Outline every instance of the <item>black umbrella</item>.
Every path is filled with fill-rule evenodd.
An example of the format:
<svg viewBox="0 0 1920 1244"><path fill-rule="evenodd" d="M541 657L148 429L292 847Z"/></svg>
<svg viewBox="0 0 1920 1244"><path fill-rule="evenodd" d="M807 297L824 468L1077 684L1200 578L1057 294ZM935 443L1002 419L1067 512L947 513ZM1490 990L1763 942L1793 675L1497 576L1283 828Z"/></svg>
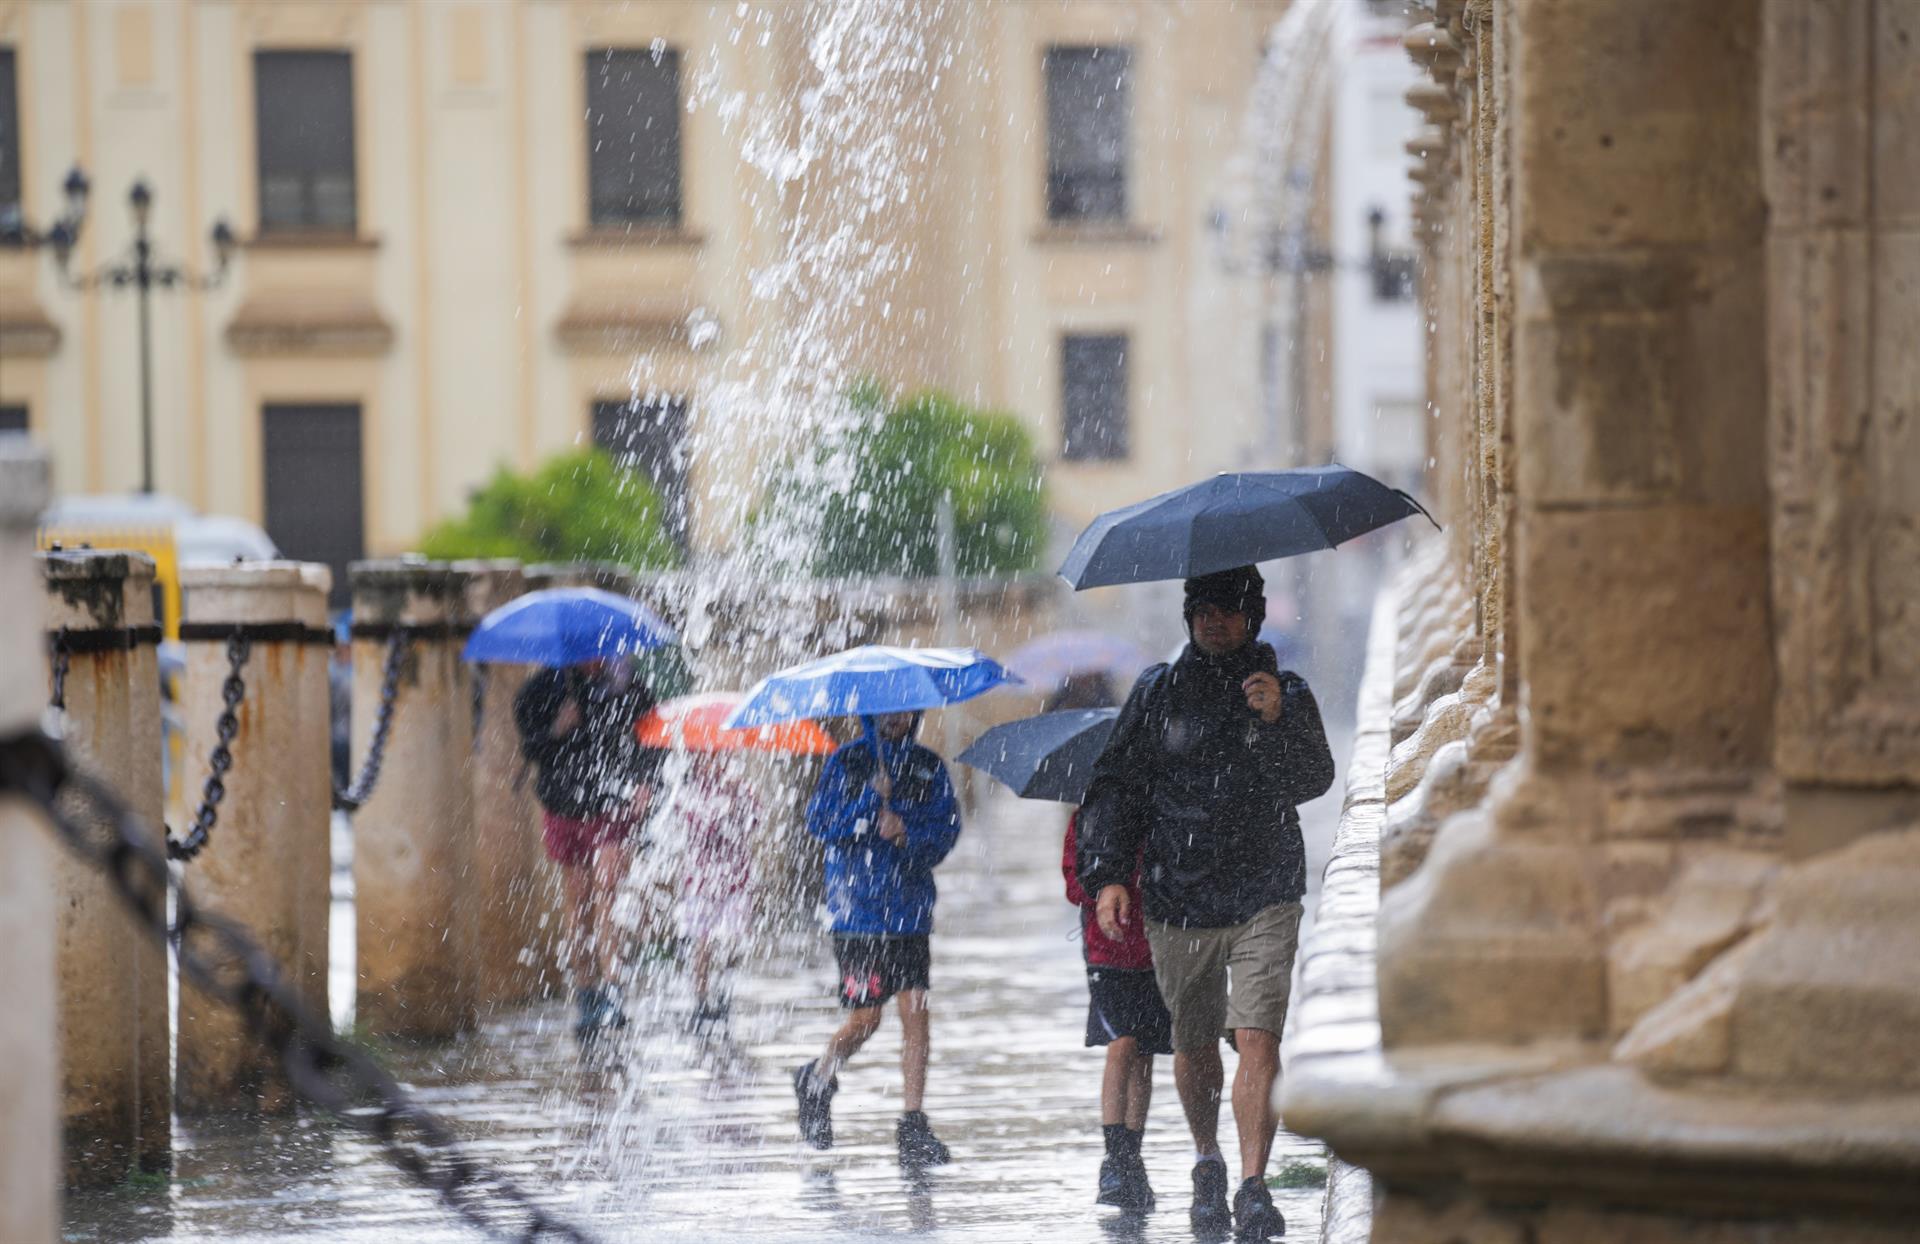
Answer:
<svg viewBox="0 0 1920 1244"><path fill-rule="evenodd" d="M1074 589L1190 577L1329 548L1401 519L1426 512L1410 495L1347 467L1329 466L1271 472L1227 473L1100 516L1079 537L1059 572Z"/></svg>
<svg viewBox="0 0 1920 1244"><path fill-rule="evenodd" d="M1095 763L1105 746L1120 709L1104 708L1050 713L1006 723L989 729L957 757L960 762L985 772L1013 790L1019 797L1079 803L1084 796Z"/></svg>

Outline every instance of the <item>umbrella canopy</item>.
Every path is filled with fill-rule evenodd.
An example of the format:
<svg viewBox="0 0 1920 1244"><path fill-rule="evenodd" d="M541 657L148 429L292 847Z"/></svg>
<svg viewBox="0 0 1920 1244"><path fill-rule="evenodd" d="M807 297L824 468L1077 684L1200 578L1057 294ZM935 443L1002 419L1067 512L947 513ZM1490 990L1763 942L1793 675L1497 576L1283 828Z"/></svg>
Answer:
<svg viewBox="0 0 1920 1244"><path fill-rule="evenodd" d="M987 730L956 759L996 778L1021 797L1079 804L1084 797L1094 764L1105 747L1119 712L1118 707L1051 713L1007 723Z"/></svg>
<svg viewBox="0 0 1920 1244"><path fill-rule="evenodd" d="M1147 654L1139 645L1118 636L1092 630L1068 630L1050 633L1028 642L1010 654L1005 663L1006 667L1026 682L1037 686L1054 687L1077 675L1103 672L1123 677L1137 673L1148 664Z"/></svg>
<svg viewBox="0 0 1920 1244"><path fill-rule="evenodd" d="M1273 472L1224 474L1100 516L1077 539L1059 573L1077 590L1105 585L1185 578L1329 548L1400 519L1426 512L1411 496L1359 472L1338 465Z"/></svg>
<svg viewBox="0 0 1920 1244"><path fill-rule="evenodd" d="M723 722L746 698L737 692L719 692L684 696L664 702L645 714L636 725L637 740L645 747L703 752L760 751L800 755L824 755L836 750L835 739L813 721L801 720L744 729L727 729Z"/></svg>
<svg viewBox="0 0 1920 1244"><path fill-rule="evenodd" d="M676 642L677 637L665 623L639 602L598 589L578 587L537 590L488 613L470 637L462 653L466 661L533 664L555 667L636 654Z"/></svg>
<svg viewBox="0 0 1920 1244"><path fill-rule="evenodd" d="M809 718L924 710L969 699L1004 683L1020 681L991 659L974 649L912 648L866 645L780 671L760 681L723 724L731 729Z"/></svg>

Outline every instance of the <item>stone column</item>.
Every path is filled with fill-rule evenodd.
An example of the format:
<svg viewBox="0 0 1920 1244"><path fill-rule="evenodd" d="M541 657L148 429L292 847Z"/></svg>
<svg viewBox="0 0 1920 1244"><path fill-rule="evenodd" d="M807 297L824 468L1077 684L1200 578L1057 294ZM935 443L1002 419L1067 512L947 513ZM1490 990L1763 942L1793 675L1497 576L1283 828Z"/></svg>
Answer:
<svg viewBox="0 0 1920 1244"><path fill-rule="evenodd" d="M232 765L224 777L225 794L203 849L183 866L196 900L248 927L286 973L297 975L307 970L302 952L303 925L324 902L329 873L315 867L313 843L324 840L330 811L312 774L327 767L327 720L302 692L300 670L325 599L301 564L274 562L184 568L182 633L189 654L183 714L186 732L186 799L190 818L201 802L229 673L228 639L236 632L248 638L249 654L240 672L245 692L235 712L238 730L229 745ZM248 1036L236 1012L188 987L181 992L177 1103L182 1113L289 1108L292 1103L269 1052Z"/></svg>
<svg viewBox="0 0 1920 1244"><path fill-rule="evenodd" d="M121 1182L135 1162L138 1119L136 944L142 935L101 871L71 853L60 852L55 863L61 1056L66 1175L69 1186L101 1186ZM142 768L133 755L129 709L130 686L126 640L126 585L133 554L78 551L41 554L44 583L44 622L50 632L65 632L68 650L63 681L66 747L71 761L122 793L136 790Z"/></svg>
<svg viewBox="0 0 1920 1244"><path fill-rule="evenodd" d="M7 862L0 875L0 995L7 1003L0 1011L0 1239L46 1244L56 1239L59 1226L60 1141L60 1071L57 1052L55 849L39 816L22 800L0 795L0 845ZM43 589L33 551L35 523L49 496L47 459L20 439L0 440L0 599L30 602ZM0 609L0 740L38 728L47 699L42 619L37 608Z"/></svg>
<svg viewBox="0 0 1920 1244"><path fill-rule="evenodd" d="M472 763L474 868L472 898L476 922L474 956L476 1000L481 1009L509 1005L536 995L541 985L542 916L547 910L533 770L521 755L519 735L513 720L513 700L532 670L528 666L491 664L469 669L479 698ZM470 574L467 602L470 614L476 620L525 593L525 577L517 562L461 562L455 567Z"/></svg>
<svg viewBox="0 0 1920 1244"><path fill-rule="evenodd" d="M1767 761L1772 694L1767 611L1767 492L1762 456L1764 275L1757 156L1757 37L1751 5L1673 5L1647 0L1591 5L1519 0L1498 11L1509 19L1513 286L1519 302L1513 327L1514 621L1526 636L1525 733L1520 771L1498 785L1488 806L1443 828L1422 870L1386 896L1381 909L1381 1010L1388 1043L1607 1036L1634 1018L1610 1005L1637 992L1609 989L1605 931L1632 923L1684 863L1662 818L1720 798L1726 836L1742 832L1732 803ZM1630 788L1609 802L1608 782Z"/></svg>
<svg viewBox="0 0 1920 1244"><path fill-rule="evenodd" d="M369 799L353 816L357 935L357 1019L379 1036L446 1037L472 1026L475 1016L472 972L471 785L467 775L472 705L463 695L458 653L464 637L466 575L443 563L405 560L358 562L351 569L354 609L354 769L361 768L374 727L389 639L397 631L408 636L381 775Z"/></svg>
<svg viewBox="0 0 1920 1244"><path fill-rule="evenodd" d="M166 820L160 688L157 649L161 634L154 608L155 566L149 557L131 557L126 588L126 614L129 631L129 729L133 783L125 792L148 825L161 834ZM172 1011L169 993L169 953L165 944L145 937L134 946L135 967L138 1115L137 1163L143 1171L164 1171L171 1167L172 1059Z"/></svg>
<svg viewBox="0 0 1920 1244"><path fill-rule="evenodd" d="M303 562L300 567L305 590L298 597L303 615L293 619L308 628L307 642L298 647L296 681L301 702L301 720L318 732L318 745L327 760L313 765L302 764L292 776L306 780L310 792L297 798L304 807L316 810L302 832L302 875L316 879L300 889L298 970L306 977L308 1002L318 1014L329 1014L333 854L332 843L332 786L331 755L332 695L330 671L335 644L326 609L332 583L330 571L323 565Z"/></svg>

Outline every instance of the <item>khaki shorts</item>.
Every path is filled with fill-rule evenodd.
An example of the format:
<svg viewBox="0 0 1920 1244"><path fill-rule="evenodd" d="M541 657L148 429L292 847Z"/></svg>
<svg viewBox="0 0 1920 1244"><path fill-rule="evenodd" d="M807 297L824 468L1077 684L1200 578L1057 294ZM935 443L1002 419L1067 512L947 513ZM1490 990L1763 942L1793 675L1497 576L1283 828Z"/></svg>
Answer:
<svg viewBox="0 0 1920 1244"><path fill-rule="evenodd" d="M1279 1036L1284 1027L1290 996L1290 984L1303 908L1300 903L1279 903L1262 910L1245 923L1221 928L1182 928L1149 920L1145 923L1157 980L1172 1017L1173 1045L1176 1052L1207 1048L1235 1029L1262 1029Z"/></svg>

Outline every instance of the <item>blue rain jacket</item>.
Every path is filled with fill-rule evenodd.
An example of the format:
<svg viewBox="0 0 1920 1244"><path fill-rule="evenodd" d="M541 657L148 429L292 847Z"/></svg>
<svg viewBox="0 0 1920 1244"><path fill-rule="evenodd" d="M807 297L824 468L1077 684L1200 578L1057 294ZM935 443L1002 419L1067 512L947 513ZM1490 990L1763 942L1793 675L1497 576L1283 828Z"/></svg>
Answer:
<svg viewBox="0 0 1920 1244"><path fill-rule="evenodd" d="M826 845L823 880L834 933L901 936L930 934L936 893L933 871L952 850L960 831L960 815L946 768L937 754L907 739L888 744L875 735L843 745L827 760L807 812L808 831ZM906 841L898 846L878 835L879 797L871 786L876 743L883 754L892 783L891 809L904 821Z"/></svg>

